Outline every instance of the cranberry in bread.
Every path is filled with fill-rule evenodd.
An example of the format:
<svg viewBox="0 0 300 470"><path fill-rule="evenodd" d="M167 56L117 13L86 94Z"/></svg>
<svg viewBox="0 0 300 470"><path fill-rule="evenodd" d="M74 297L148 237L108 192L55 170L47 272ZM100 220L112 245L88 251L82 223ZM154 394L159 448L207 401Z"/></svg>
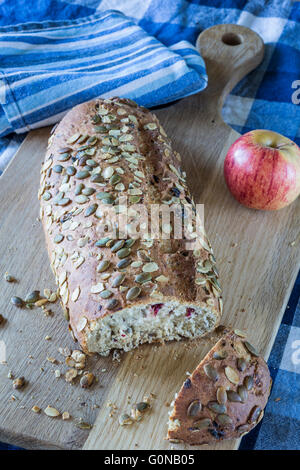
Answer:
<svg viewBox="0 0 300 470"><path fill-rule="evenodd" d="M173 409L169 416L168 439L174 442L184 442L191 445L209 444L225 439L239 438L253 429L262 418L266 406L272 383L267 364L250 343L243 336L230 331L223 336L204 358L189 378L184 383L173 404Z"/></svg>
<svg viewBox="0 0 300 470"><path fill-rule="evenodd" d="M140 204L149 211L154 204L166 207L176 203L181 217L186 205L195 206L186 184L186 176L180 167L180 155L173 150L166 134L155 115L128 99L96 99L77 106L66 115L52 133L42 168L39 196L41 208L40 214L44 229L51 265L56 278L63 307L73 333L85 351L106 355L114 348L128 351L142 343L200 337L216 327L221 314L222 302L213 252L204 231L199 238L199 249L187 250L185 240L172 237L172 226L162 223L162 228L171 237L162 239L130 237L130 231L140 216L135 207ZM99 235L99 229L106 222L105 209L115 209L119 215L122 207L120 198L127 196L128 236L112 235ZM111 225L118 224L110 218Z"/></svg>

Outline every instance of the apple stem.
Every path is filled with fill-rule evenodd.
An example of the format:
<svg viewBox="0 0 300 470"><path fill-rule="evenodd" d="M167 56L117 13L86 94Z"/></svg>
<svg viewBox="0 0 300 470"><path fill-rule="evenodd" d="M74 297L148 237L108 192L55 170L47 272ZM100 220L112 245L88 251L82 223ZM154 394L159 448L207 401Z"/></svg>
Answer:
<svg viewBox="0 0 300 470"><path fill-rule="evenodd" d="M277 145L277 147L275 148L279 149L283 147L290 146L292 146L296 144L292 142L290 143L285 143Z"/></svg>

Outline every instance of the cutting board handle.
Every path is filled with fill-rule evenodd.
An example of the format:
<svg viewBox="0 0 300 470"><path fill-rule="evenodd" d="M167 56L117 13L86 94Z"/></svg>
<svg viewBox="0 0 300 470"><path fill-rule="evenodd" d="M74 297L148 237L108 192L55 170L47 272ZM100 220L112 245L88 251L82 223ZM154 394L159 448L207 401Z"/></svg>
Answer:
<svg viewBox="0 0 300 470"><path fill-rule="evenodd" d="M198 49L205 61L208 75L208 86L201 94L201 103L204 99L206 106L213 107L216 112L216 106L220 114L225 97L235 85L247 74L259 65L263 58L264 52L264 43L260 36L249 28L233 24L220 24L204 30L199 36L196 45Z"/></svg>

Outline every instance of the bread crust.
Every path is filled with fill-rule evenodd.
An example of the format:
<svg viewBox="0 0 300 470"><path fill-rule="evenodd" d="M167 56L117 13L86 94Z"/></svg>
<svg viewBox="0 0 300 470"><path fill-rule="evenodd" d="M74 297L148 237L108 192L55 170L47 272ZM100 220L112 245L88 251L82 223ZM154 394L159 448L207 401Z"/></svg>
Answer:
<svg viewBox="0 0 300 470"><path fill-rule="evenodd" d="M250 353L245 345L249 344L246 339L231 331L227 331L200 363L193 373L184 383L175 400L173 409L170 415L168 435L169 441L184 442L190 445L209 444L220 440L238 438L247 433L256 426L262 418L269 395L272 382L267 364L262 357ZM190 406L194 403L192 413Z"/></svg>
<svg viewBox="0 0 300 470"><path fill-rule="evenodd" d="M100 239L97 231L100 220L97 215L101 201L97 196L103 192L109 193L116 203L122 194L149 207L153 204L166 204L166 200L181 205L189 203L196 207L186 185L185 174L180 168L180 156L172 148L169 140L155 115L127 99L113 98L109 100L100 99L81 104L69 111L52 133L42 168L39 195L41 207L40 216L43 224L48 252L59 289L64 311L74 335L85 351L89 352L87 339L95 327L105 316L114 314L132 306L142 306L173 301L183 305L191 305L209 310L214 319L211 329L219 323L222 307L222 301L212 248L203 230L201 248L195 251L186 250L185 240L137 240L129 249L130 265L124 268L117 267L121 260L112 248L118 239L110 240L106 246L99 247L95 243ZM151 277L149 281L141 284L136 281L138 275L148 270ZM128 300L128 291L133 288L141 289L139 295L132 300ZM113 281L124 273L124 278L120 286L114 287ZM109 261L109 266L101 271L99 264L104 261ZM108 298L102 298L103 290L109 291ZM110 174L114 174L116 183L112 181ZM85 186L79 193L80 184ZM89 174L81 180L84 172ZM99 285L99 292L90 292L97 289Z"/></svg>

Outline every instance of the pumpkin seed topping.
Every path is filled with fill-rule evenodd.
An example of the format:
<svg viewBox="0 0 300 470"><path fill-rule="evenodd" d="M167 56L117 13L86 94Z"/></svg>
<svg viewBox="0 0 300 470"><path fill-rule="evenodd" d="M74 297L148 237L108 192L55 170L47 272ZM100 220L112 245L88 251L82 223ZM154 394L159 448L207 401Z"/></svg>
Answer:
<svg viewBox="0 0 300 470"><path fill-rule="evenodd" d="M247 364L244 358L238 358L237 361L237 366L238 370L242 372L246 369L247 365Z"/></svg>
<svg viewBox="0 0 300 470"><path fill-rule="evenodd" d="M84 216L86 217L90 217L89 216L95 213L98 207L98 205L96 204L94 204L90 206L85 210Z"/></svg>
<svg viewBox="0 0 300 470"><path fill-rule="evenodd" d="M82 194L81 194L77 196L75 196L74 200L79 204L84 204L88 202L89 200L90 199L86 196Z"/></svg>
<svg viewBox="0 0 300 470"><path fill-rule="evenodd" d="M252 389L254 381L252 376L246 376L244 379L243 383L246 388L246 390L250 391Z"/></svg>
<svg viewBox="0 0 300 470"><path fill-rule="evenodd" d="M105 238L103 238L99 240L94 244L99 247L103 247L106 246L106 245L111 239L107 237Z"/></svg>
<svg viewBox="0 0 300 470"><path fill-rule="evenodd" d="M64 168L60 165L54 165L53 170L54 172L58 173L62 173L63 169Z"/></svg>
<svg viewBox="0 0 300 470"><path fill-rule="evenodd" d="M214 367L210 364L205 364L203 368L206 375L212 380L217 381L219 377L219 375Z"/></svg>
<svg viewBox="0 0 300 470"><path fill-rule="evenodd" d="M83 188L82 190L82 194L87 195L85 196L89 196L95 193L96 190L94 188L88 187L87 188Z"/></svg>
<svg viewBox="0 0 300 470"><path fill-rule="evenodd" d="M254 406L251 411L249 415L248 422L252 424L253 423L257 420L261 412L261 408L258 406Z"/></svg>
<svg viewBox="0 0 300 470"><path fill-rule="evenodd" d="M219 414L216 418L217 423L221 425L221 426L225 426L230 425L233 423L232 419L226 414Z"/></svg>
<svg viewBox="0 0 300 470"><path fill-rule="evenodd" d="M225 405L224 404L220 404L217 402L209 402L207 405L208 408L216 413L221 414L226 413L227 409Z"/></svg>
<svg viewBox="0 0 300 470"><path fill-rule="evenodd" d="M104 299L106 299L112 296L114 294L109 290L104 290L100 293L100 297Z"/></svg>
<svg viewBox="0 0 300 470"><path fill-rule="evenodd" d="M250 354L254 355L254 356L258 357L260 356L259 352L255 349L253 345L252 345L247 341L245 341L244 344Z"/></svg>
<svg viewBox="0 0 300 470"><path fill-rule="evenodd" d="M202 407L202 405L199 400L193 400L195 401L191 402L187 409L187 416L192 417L194 417L198 415L199 412L200 414Z"/></svg>
<svg viewBox="0 0 300 470"><path fill-rule="evenodd" d="M117 256L121 259L128 257L131 252L131 249L126 247L124 248L123 248L117 251Z"/></svg>
<svg viewBox="0 0 300 470"><path fill-rule="evenodd" d="M226 366L225 369L225 374L228 380L232 383L236 385L239 383L239 375L236 370L229 366Z"/></svg>
<svg viewBox="0 0 300 470"><path fill-rule="evenodd" d="M63 162L69 160L71 157L72 156L68 153L64 153L60 155L57 159L58 161L62 161Z"/></svg>
<svg viewBox="0 0 300 470"><path fill-rule="evenodd" d="M142 274L138 274L135 278L135 282L142 284L151 280L152 278L151 274L149 273L140 273Z"/></svg>
<svg viewBox="0 0 300 470"><path fill-rule="evenodd" d="M151 273L157 271L159 268L157 264L153 262L149 262L151 263L146 263L143 267L143 269L142 267L143 272L147 273Z"/></svg>
<svg viewBox="0 0 300 470"><path fill-rule="evenodd" d="M228 400L231 402L242 402L242 400L240 396L237 392L230 390L228 390L227 393Z"/></svg>
<svg viewBox="0 0 300 470"><path fill-rule="evenodd" d="M237 390L242 402L246 402L248 397L248 393L246 387L243 385L242 385L238 387L238 390Z"/></svg>
<svg viewBox="0 0 300 470"><path fill-rule="evenodd" d="M217 400L219 404L226 404L227 400L227 396L226 389L223 387L218 387L217 392Z"/></svg>
<svg viewBox="0 0 300 470"><path fill-rule="evenodd" d="M120 273L113 279L112 286L113 287L115 288L120 286L124 280L125 278L125 274L121 273Z"/></svg>
<svg viewBox="0 0 300 470"><path fill-rule="evenodd" d="M110 300L107 304L107 309L109 310L113 310L118 304L119 303L117 299L114 298Z"/></svg>
<svg viewBox="0 0 300 470"><path fill-rule="evenodd" d="M118 269L123 269L127 267L131 262L131 259L129 258L123 258L125 259L121 259L117 264L118 265L116 265Z"/></svg>
<svg viewBox="0 0 300 470"><path fill-rule="evenodd" d="M134 287L130 289L129 289L126 295L126 299L130 301L131 300L133 300L139 296L141 292L141 289L138 287Z"/></svg>
<svg viewBox="0 0 300 470"><path fill-rule="evenodd" d="M90 172L86 170L82 170L77 172L76 177L78 179L85 179L89 177L90 176Z"/></svg>
<svg viewBox="0 0 300 470"><path fill-rule="evenodd" d="M121 240L117 241L111 248L112 253L113 252L117 252L119 250L124 246L125 242L125 240Z"/></svg>
<svg viewBox="0 0 300 470"><path fill-rule="evenodd" d="M97 267L97 272L99 272L99 273L104 271L107 270L110 265L110 261L108 260L104 260L102 261L101 261Z"/></svg>
<svg viewBox="0 0 300 470"><path fill-rule="evenodd" d="M64 238L64 235L60 234L57 234L54 238L54 243L56 243L57 244L62 242Z"/></svg>
<svg viewBox="0 0 300 470"><path fill-rule="evenodd" d="M67 143L72 144L76 142L78 140L81 135L80 133L76 133L70 137L67 142Z"/></svg>
<svg viewBox="0 0 300 470"><path fill-rule="evenodd" d="M203 418L193 423L193 427L191 429L192 431L196 431L210 427L212 423L211 419L207 418Z"/></svg>

